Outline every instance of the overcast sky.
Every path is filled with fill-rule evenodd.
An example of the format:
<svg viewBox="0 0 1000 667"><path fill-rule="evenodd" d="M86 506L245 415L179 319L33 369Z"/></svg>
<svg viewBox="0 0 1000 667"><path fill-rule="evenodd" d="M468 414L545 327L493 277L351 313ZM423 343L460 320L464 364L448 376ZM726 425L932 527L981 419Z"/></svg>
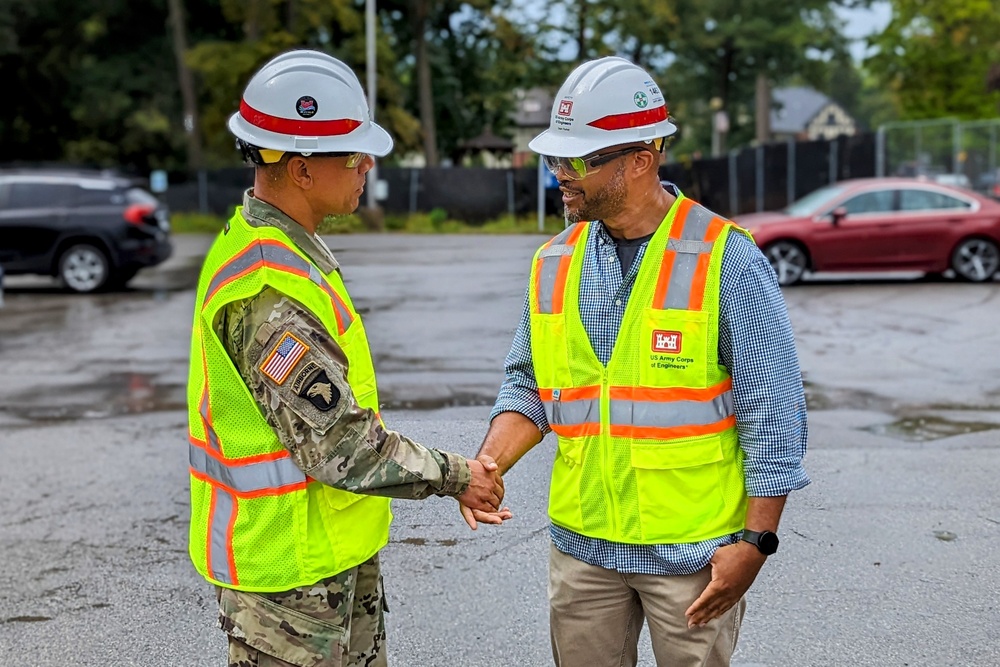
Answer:
<svg viewBox="0 0 1000 667"><path fill-rule="evenodd" d="M891 15L891 5L887 2L873 2L871 9L838 10L838 14L847 21L844 34L855 41L851 48L854 59L860 61L865 55L864 38L882 31L888 25Z"/></svg>

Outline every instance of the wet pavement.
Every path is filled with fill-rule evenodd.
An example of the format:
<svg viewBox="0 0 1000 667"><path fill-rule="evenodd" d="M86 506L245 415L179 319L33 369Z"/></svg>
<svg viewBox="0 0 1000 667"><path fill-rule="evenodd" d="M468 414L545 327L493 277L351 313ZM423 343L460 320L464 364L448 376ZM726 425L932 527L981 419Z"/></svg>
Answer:
<svg viewBox="0 0 1000 667"><path fill-rule="evenodd" d="M863 282L823 276L785 292L798 341L810 408L809 488L792 496L782 522L782 549L764 569L754 588L735 663L739 666L1000 664L1000 582L995 545L1000 534L1000 457L1000 281L980 286L896 276ZM214 599L186 559L187 495L184 400L194 280L209 238L177 235L175 256L164 266L140 274L125 292L89 296L67 295L42 278L9 277L0 323L0 541L0 664L58 665L69 664L221 665L222 636L212 628ZM530 259L540 237L428 236L332 236L330 240L370 334L388 424L423 442L470 455L478 448L523 297ZM548 665L545 573L548 543L545 498L553 443L550 437L508 475L508 498L517 518L501 529L467 531L449 499L396 503L391 543L383 552L390 608L388 627L392 665ZM642 638L642 665L653 665L647 639Z"/></svg>

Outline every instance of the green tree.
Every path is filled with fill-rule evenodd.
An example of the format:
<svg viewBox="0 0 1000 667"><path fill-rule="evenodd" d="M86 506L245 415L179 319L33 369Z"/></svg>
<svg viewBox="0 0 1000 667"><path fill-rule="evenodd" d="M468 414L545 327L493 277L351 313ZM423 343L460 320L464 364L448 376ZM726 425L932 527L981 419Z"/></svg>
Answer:
<svg viewBox="0 0 1000 667"><path fill-rule="evenodd" d="M996 115L1000 101L1000 91L988 89L990 67L1000 62L1000 0L891 0L893 13L891 21L883 33L872 41L879 51L867 62L883 86L892 91L902 118L921 119L951 116L968 119L991 117Z"/></svg>
<svg viewBox="0 0 1000 667"><path fill-rule="evenodd" d="M830 59L846 51L841 22L834 12L834 5L846 3L823 0L801 0L797 2L774 2L770 0L677 0L675 29L670 32L667 46L675 57L661 83L669 100L674 100L687 148L704 148L709 144L712 114L707 102L715 97L730 119L729 146L746 144L754 135L754 96L757 77L762 74L772 85L780 85L796 77L820 88Z"/></svg>

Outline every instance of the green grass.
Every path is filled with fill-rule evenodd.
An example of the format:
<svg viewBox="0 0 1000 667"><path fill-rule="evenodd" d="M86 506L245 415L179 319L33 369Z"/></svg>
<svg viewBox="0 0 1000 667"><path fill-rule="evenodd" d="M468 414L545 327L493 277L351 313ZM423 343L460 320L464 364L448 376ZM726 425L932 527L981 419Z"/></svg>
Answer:
<svg viewBox="0 0 1000 667"><path fill-rule="evenodd" d="M428 213L402 214L386 214L384 222L386 232L421 234L447 233L452 234L538 234L537 216L526 216L514 217L504 215L481 224L474 224L450 218L444 210L437 208ZM209 214L191 213L172 213L171 218L171 228L174 233L216 233L226 224L226 218ZM372 233L360 215L352 214L343 216L331 216L325 219L319 230L319 234ZM564 219L554 216L547 216L544 222L544 234L553 235L564 229Z"/></svg>

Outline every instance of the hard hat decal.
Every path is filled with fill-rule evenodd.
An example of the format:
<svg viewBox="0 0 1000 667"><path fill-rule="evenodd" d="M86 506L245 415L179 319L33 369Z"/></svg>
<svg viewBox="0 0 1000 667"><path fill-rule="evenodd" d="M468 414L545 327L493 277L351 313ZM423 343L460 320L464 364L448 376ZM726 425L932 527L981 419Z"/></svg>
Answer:
<svg viewBox="0 0 1000 667"><path fill-rule="evenodd" d="M659 107L636 112L608 115L587 124L591 126L603 130L616 130L650 125L667 120L668 115L666 106Z"/></svg>
<svg viewBox="0 0 1000 667"><path fill-rule="evenodd" d="M562 116L570 116L572 112L573 101L567 100L562 100L559 104L557 115Z"/></svg>
<svg viewBox="0 0 1000 667"><path fill-rule="evenodd" d="M255 109L243 100L241 104L239 115L247 122L257 128L287 135L296 135L310 137L322 137L344 135L348 134L362 125L362 121L349 118L344 119L326 120L299 121L273 116Z"/></svg>
<svg viewBox="0 0 1000 667"><path fill-rule="evenodd" d="M299 115L305 118L310 118L318 112L318 105L315 99L310 96L303 96L298 99L296 103L296 110Z"/></svg>
<svg viewBox="0 0 1000 667"><path fill-rule="evenodd" d="M640 108L645 108L648 104L648 99L646 94L640 91L635 93L633 100L636 106Z"/></svg>

